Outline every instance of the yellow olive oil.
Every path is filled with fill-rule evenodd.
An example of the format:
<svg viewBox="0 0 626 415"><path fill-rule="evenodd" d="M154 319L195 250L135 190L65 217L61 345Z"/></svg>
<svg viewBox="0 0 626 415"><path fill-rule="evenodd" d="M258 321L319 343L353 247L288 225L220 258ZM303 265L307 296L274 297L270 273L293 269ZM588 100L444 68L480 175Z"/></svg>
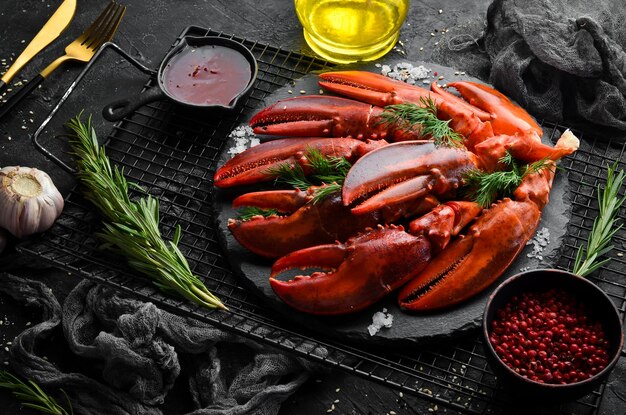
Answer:
<svg viewBox="0 0 626 415"><path fill-rule="evenodd" d="M304 36L309 46L322 57L334 62L345 63L361 60L374 60L384 55L394 46L398 38L400 28L406 16L409 0L295 0L296 11L304 29Z"/></svg>

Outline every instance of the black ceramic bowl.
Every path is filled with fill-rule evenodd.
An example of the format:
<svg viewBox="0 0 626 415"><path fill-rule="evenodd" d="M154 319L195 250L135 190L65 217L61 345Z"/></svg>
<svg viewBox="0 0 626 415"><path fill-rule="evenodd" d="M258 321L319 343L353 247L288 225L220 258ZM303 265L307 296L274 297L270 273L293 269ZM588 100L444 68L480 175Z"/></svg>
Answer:
<svg viewBox="0 0 626 415"><path fill-rule="evenodd" d="M541 400L545 402L561 402L578 398L591 392L606 378L617 362L620 356L624 340L623 330L619 314L615 306L608 296L596 285L586 279L565 271L553 269L543 269L525 272L515 275L497 287L487 302L483 318L482 332L484 340L487 358L494 371L505 386L522 398L531 396L533 401ZM492 323L498 310L502 309L511 299L515 295L519 295L525 292L548 290L552 288L562 289L571 294L586 305L593 320L602 322L609 344L609 362L605 368L594 376L582 381L566 384L549 384L533 381L519 374L507 366L499 357L489 339Z"/></svg>

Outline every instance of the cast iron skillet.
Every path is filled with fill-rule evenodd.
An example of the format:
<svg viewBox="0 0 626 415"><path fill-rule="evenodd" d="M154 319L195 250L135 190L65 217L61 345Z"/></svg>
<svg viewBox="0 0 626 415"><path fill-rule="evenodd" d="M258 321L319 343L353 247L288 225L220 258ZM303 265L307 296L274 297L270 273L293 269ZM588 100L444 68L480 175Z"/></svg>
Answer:
<svg viewBox="0 0 626 415"><path fill-rule="evenodd" d="M255 58L249 49L240 43L231 39L213 36L199 37L185 36L166 56L161 63L157 75L157 85L149 88L136 96L119 100L105 106L103 110L103 117L109 121L119 121L133 112L140 107L147 104L158 100L169 99L183 106L194 109L219 110L232 111L242 99L248 95L257 76L258 66ZM212 104L196 104L184 101L171 95L164 84L164 70L173 58L187 48L196 48L211 45L217 45L233 49L245 57L250 66L250 80L244 88L228 105Z"/></svg>

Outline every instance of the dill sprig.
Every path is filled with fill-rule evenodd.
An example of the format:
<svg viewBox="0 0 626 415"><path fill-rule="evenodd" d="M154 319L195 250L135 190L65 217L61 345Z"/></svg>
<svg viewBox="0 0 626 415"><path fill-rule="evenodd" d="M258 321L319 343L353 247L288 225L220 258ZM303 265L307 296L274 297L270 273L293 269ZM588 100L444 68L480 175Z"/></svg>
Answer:
<svg viewBox="0 0 626 415"><path fill-rule="evenodd" d="M521 180L518 172L512 171L499 171L491 173L487 173L479 170L469 170L465 176L465 183L469 190L467 194L469 198L479 204L481 207L486 208L497 199L498 195L505 197L509 196L512 192L519 184Z"/></svg>
<svg viewBox="0 0 626 415"><path fill-rule="evenodd" d="M298 164L293 165L287 162L280 163L267 169L267 174L276 177L275 182L284 184L301 190L305 190L312 186L328 185L318 188L313 197L312 202L317 203L333 193L341 190L341 186L352 164L343 157L324 156L319 150L311 148L307 148L305 155L312 172L309 176L305 175L303 168Z"/></svg>
<svg viewBox="0 0 626 415"><path fill-rule="evenodd" d="M422 136L431 136L436 145L455 148L465 148L463 136L451 129L449 125L450 120L445 121L437 118L437 108L433 99L421 97L420 101L420 105L410 103L390 105L386 106L380 117L380 123L387 125L394 125L398 128L410 130L419 130Z"/></svg>
<svg viewBox="0 0 626 415"><path fill-rule="evenodd" d="M351 167L351 163L343 157L325 156L318 150L310 147L305 150L305 156L311 171L310 175L306 175L301 165L287 162L280 163L267 169L266 174L275 177L275 183L282 184L304 191L313 186L319 186L314 193L310 203L316 204L335 193L341 191L341 187L346 176ZM246 207L238 211L238 219L244 221L259 215L267 217L280 212L272 209L265 209L254 207Z"/></svg>
<svg viewBox="0 0 626 415"><path fill-rule="evenodd" d="M546 159L539 160L530 164L519 166L508 151L499 161L510 168L511 170L488 173L477 169L473 169L466 172L464 178L466 194L469 198L477 203L484 208L488 207L492 203L499 197L510 197L514 191L520 184L525 177L530 174L535 173L551 165L550 160Z"/></svg>
<svg viewBox="0 0 626 415"><path fill-rule="evenodd" d="M112 166L104 148L98 144L95 130L91 126L91 117L84 125L79 116L67 122L67 127L74 133L69 142L77 167L77 178L84 188L84 196L95 205L104 218L103 231L97 234L105 243L106 247L126 257L130 266L150 278L156 286L166 293L178 295L209 308L227 309L220 300L210 292L198 277L193 274L186 259L178 247L182 230L177 226L172 241L164 241L159 229L159 201L149 195L132 202L128 193L129 187L140 189L136 184L127 182L121 170L116 166Z"/></svg>
<svg viewBox="0 0 626 415"><path fill-rule="evenodd" d="M612 165L608 167L605 188L597 187L597 195L599 207L599 214L595 219L585 248L581 245L577 253L573 269L573 273L584 277L595 271L610 261L610 258L599 259L615 248L611 243L612 237L620 230L623 224L617 224L617 215L626 198L626 195L619 198L619 192L625 180L626 174L622 169L616 176L617 161Z"/></svg>
<svg viewBox="0 0 626 415"><path fill-rule="evenodd" d="M30 380L26 383L7 371L0 371L0 387L8 389L21 401L21 405L38 411L42 413L53 415L73 415L73 411L70 400L65 392L61 389L67 401L69 408L69 412L59 404L55 399L48 395L34 382Z"/></svg>
<svg viewBox="0 0 626 415"><path fill-rule="evenodd" d="M329 196L336 193L341 191L342 185L337 183L332 183L325 186L318 188L315 192L312 199L312 203L315 204L319 203Z"/></svg>
<svg viewBox="0 0 626 415"><path fill-rule="evenodd" d="M267 217L280 214L279 210L273 209L268 209L251 206L245 206L237 210L237 219L242 221L246 221L258 216Z"/></svg>
<svg viewBox="0 0 626 415"><path fill-rule="evenodd" d="M325 184L335 183L342 184L348 172L353 165L343 157L324 156L319 150L310 148L307 150L306 157L314 172L312 177L321 183L327 183Z"/></svg>
<svg viewBox="0 0 626 415"><path fill-rule="evenodd" d="M285 184L296 189L305 190L312 185L312 184L305 174L301 165L297 164L291 164L287 162L284 162L268 168L265 174L275 177L275 184Z"/></svg>

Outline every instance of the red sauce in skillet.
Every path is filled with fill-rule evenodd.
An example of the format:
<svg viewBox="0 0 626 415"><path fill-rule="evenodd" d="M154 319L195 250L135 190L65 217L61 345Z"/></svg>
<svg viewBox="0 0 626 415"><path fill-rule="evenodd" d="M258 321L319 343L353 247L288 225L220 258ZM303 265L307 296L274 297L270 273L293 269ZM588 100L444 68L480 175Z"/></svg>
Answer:
<svg viewBox="0 0 626 415"><path fill-rule="evenodd" d="M171 59L163 72L164 85L170 95L180 101L197 105L227 105L245 89L251 78L251 70L250 65L244 56L237 51L220 45L209 45L198 47L187 47Z"/></svg>

